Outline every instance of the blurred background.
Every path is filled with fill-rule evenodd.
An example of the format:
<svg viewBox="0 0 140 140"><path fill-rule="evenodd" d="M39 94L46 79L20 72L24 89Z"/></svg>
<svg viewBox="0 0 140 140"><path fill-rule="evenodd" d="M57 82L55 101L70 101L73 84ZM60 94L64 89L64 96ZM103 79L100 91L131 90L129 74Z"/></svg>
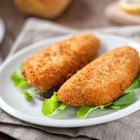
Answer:
<svg viewBox="0 0 140 140"><path fill-rule="evenodd" d="M110 3L111 5L111 2L115 2L115 0L0 0L0 16L3 20L5 24L6 31L4 40L2 45L6 44L8 45L12 43L15 39L19 33L26 19L30 17L37 17L46 20L46 19L59 24L74 28L78 28L82 29L89 28L98 28L102 27L115 26L122 25L122 24L108 20L107 16L105 16L105 10ZM48 12L48 15L43 13Z"/></svg>
<svg viewBox="0 0 140 140"><path fill-rule="evenodd" d="M119 1L113 0L0 0L0 16L4 23L6 31L4 39L1 45L1 46L5 46L10 45L14 42L15 39L18 35L23 25L27 18L31 17L35 17L46 20L50 20L55 23L58 23L62 25L74 28L84 29L89 28L97 28L115 26L127 25L140 24L140 19L138 14L138 18L134 16L130 16L132 15L131 11L129 14L124 8L124 10L119 7L118 6ZM121 0L129 4L137 3L134 5L139 5L137 4L140 3L140 0ZM127 4L126 7L127 9Z"/></svg>

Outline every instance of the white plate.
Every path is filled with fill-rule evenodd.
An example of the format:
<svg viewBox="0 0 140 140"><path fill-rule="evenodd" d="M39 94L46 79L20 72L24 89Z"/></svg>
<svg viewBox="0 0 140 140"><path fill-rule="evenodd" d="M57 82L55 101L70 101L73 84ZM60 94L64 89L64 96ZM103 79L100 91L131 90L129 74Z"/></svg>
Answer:
<svg viewBox="0 0 140 140"><path fill-rule="evenodd" d="M3 20L0 18L0 44L2 42L5 32L5 28Z"/></svg>
<svg viewBox="0 0 140 140"><path fill-rule="evenodd" d="M140 96L137 91L137 93L139 98L136 102L125 108L121 110L117 110L110 111L112 110L107 110L103 111L99 110L96 111L96 117L94 111L91 113L88 119L82 120L76 118L74 113L74 109L73 108L69 108L62 112L58 112L52 117L54 118L50 118L44 117L41 113L41 109L42 101L36 99L35 98L33 103L27 103L24 99L22 93L15 88L9 77L10 77L11 73L18 68L18 66L36 51L46 47L51 44L69 37L72 35L69 36L65 36L42 41L34 44L25 49L22 50L11 57L1 66L0 73L0 105L3 110L15 117L24 121L40 125L56 127L78 127L94 125L103 123L115 120L123 117L140 109ZM122 45L131 44L131 46L135 48L140 52L140 45L137 43L128 39L116 36L103 34L95 34L100 38L101 42L101 48L99 53L101 53L112 49Z"/></svg>

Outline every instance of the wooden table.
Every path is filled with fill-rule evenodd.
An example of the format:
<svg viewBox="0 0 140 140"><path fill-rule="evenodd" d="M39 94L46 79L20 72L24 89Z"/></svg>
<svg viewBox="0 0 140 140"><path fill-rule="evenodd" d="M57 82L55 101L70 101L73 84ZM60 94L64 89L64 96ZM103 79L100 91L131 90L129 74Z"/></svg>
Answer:
<svg viewBox="0 0 140 140"><path fill-rule="evenodd" d="M61 24L67 26L75 28L82 28L80 29L87 28L97 28L102 27L113 26L118 25L114 23L110 23L104 16L104 9L111 1L115 1L113 0L73 0L71 4L65 12L58 18L54 20L53 21L53 22ZM13 1L14 0L1 0L0 3L0 17L4 20L6 28L6 32L5 37L0 47L0 50L1 52L4 47L11 47L13 43L21 29L24 23L24 22L28 17L19 13L14 6ZM11 139L11 138L7 136L0 133L0 139Z"/></svg>

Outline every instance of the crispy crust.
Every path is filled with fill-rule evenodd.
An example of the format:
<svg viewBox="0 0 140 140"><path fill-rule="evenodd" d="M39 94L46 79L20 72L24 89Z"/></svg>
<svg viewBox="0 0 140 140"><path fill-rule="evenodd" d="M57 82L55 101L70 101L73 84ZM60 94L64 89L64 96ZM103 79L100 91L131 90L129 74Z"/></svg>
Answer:
<svg viewBox="0 0 140 140"><path fill-rule="evenodd" d="M93 61L82 69L80 70L62 85L57 94L59 100L73 106L94 106L106 104L111 102L121 96L124 90L128 88L128 87L136 76L139 70L140 62L139 55L138 57L138 53L135 49L125 46L127 47L121 47L108 52L104 54L98 58L94 61Z"/></svg>
<svg viewBox="0 0 140 140"><path fill-rule="evenodd" d="M98 38L91 34L81 34L83 35L78 35L64 41L55 44L40 51L35 54L25 62L24 63L24 68L22 73L25 78L31 85L36 87L40 89L49 89L55 86L59 86L62 84L78 70L80 69L88 63L93 55L95 55L99 49L99 42Z"/></svg>

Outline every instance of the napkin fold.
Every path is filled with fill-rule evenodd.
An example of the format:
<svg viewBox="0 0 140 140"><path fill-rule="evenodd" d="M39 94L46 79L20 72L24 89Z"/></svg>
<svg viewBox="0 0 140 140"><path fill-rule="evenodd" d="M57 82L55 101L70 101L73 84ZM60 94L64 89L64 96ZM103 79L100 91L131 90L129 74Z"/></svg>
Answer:
<svg viewBox="0 0 140 140"><path fill-rule="evenodd" d="M50 140L85 140L94 139L117 140L133 140L131 139L139 140L140 136L140 111L138 111L130 115L118 120L111 122L103 124L93 126L77 128L57 128L41 126L28 123L22 121L11 116L5 112L1 109L0 110L0 131L14 138L22 140L28 140L26 139L35 140L43 140L41 139ZM112 34L124 36L135 40L140 42L140 26L115 27L110 28L94 29L80 30L68 28L55 24L51 22L37 19L33 18L29 18L25 23L22 30L14 44L11 50L6 50L7 52L7 57L8 57L15 54L14 53L27 46L37 41L43 40L43 39L55 37L68 34L74 34L78 32L85 31L94 31L96 32ZM0 51L0 57L1 55L2 51L1 53Z"/></svg>

